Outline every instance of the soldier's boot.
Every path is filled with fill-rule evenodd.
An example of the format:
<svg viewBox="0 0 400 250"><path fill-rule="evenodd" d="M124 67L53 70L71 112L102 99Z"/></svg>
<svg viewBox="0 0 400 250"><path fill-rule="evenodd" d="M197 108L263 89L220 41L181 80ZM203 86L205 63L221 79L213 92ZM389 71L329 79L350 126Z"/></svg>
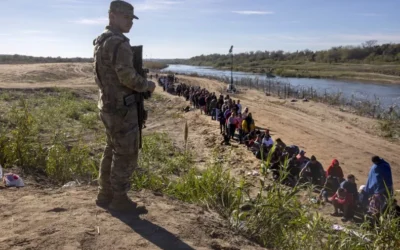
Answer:
<svg viewBox="0 0 400 250"><path fill-rule="evenodd" d="M141 214L144 214L148 212L146 208L143 206L138 206L137 203L133 202L126 194L122 195L115 195L112 201L109 206L109 209L118 212L133 212Z"/></svg>
<svg viewBox="0 0 400 250"><path fill-rule="evenodd" d="M113 194L111 193L104 192L100 190L97 196L96 201L95 201L97 206L102 207L108 207L108 205L112 202L113 198Z"/></svg>

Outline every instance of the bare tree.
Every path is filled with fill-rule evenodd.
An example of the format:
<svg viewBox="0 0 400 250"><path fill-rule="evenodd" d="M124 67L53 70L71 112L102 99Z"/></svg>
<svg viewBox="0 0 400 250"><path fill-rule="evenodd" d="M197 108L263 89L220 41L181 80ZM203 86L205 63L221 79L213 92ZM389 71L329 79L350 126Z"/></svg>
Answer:
<svg viewBox="0 0 400 250"><path fill-rule="evenodd" d="M377 40L369 40L367 41L361 45L365 48L370 48L376 46L378 42Z"/></svg>

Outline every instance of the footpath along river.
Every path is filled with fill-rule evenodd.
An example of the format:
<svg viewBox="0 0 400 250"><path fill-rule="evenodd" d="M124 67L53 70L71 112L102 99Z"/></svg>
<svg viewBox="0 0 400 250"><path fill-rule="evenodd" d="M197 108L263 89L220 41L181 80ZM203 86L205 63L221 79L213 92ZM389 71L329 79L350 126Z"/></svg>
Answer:
<svg viewBox="0 0 400 250"><path fill-rule="evenodd" d="M311 87L320 93L336 93L341 92L345 98L353 98L357 100L365 100L374 101L377 97L382 105L386 107L395 104L400 104L400 84L387 84L341 80L322 79L302 78L285 78L277 77L272 79L273 80L284 82L298 88L309 88ZM195 73L202 76L231 77L231 71L212 69L214 68L209 67L182 65L170 65L161 71L166 72L172 72L184 74L190 74ZM265 80L267 79L265 74L260 74L241 72L233 72L233 76L234 80L238 80L242 78L257 78L261 80Z"/></svg>

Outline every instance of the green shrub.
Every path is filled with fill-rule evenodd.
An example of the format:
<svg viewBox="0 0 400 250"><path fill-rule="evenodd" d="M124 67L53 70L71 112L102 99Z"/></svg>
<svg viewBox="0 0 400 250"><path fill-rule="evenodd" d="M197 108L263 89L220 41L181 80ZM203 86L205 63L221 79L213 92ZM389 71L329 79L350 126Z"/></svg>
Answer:
<svg viewBox="0 0 400 250"><path fill-rule="evenodd" d="M88 134L87 129L95 128L98 124L96 113L91 110L96 110L94 102L90 102L81 98L70 91L57 90L50 92L37 91L25 96L25 92L9 92L11 99L20 100L19 102L14 102L9 110L5 110L4 116L6 121L0 128L0 162L5 167L19 166L24 172L39 171L51 177L54 182L59 183L77 179L91 180L98 175L98 163L100 155L92 152L97 145L92 143L90 147L80 139ZM77 113L79 119L75 120ZM70 117L74 121L68 121Z"/></svg>

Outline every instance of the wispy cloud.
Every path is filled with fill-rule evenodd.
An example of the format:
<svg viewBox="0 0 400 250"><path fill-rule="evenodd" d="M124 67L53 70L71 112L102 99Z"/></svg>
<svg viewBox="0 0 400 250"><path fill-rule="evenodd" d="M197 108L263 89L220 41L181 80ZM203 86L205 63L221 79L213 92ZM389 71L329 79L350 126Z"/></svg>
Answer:
<svg viewBox="0 0 400 250"><path fill-rule="evenodd" d="M88 25L103 25L107 24L108 20L108 18L104 18L106 17L102 18L85 18L77 20L71 21L71 22L79 24Z"/></svg>
<svg viewBox="0 0 400 250"><path fill-rule="evenodd" d="M244 15L267 15L274 14L274 12L270 11L232 11L232 13L234 13Z"/></svg>
<svg viewBox="0 0 400 250"><path fill-rule="evenodd" d="M142 3L140 3L135 5L135 9L139 10L140 11L159 10L163 9L167 9L177 5L185 3L182 1L176 1L158 0L146 0Z"/></svg>

